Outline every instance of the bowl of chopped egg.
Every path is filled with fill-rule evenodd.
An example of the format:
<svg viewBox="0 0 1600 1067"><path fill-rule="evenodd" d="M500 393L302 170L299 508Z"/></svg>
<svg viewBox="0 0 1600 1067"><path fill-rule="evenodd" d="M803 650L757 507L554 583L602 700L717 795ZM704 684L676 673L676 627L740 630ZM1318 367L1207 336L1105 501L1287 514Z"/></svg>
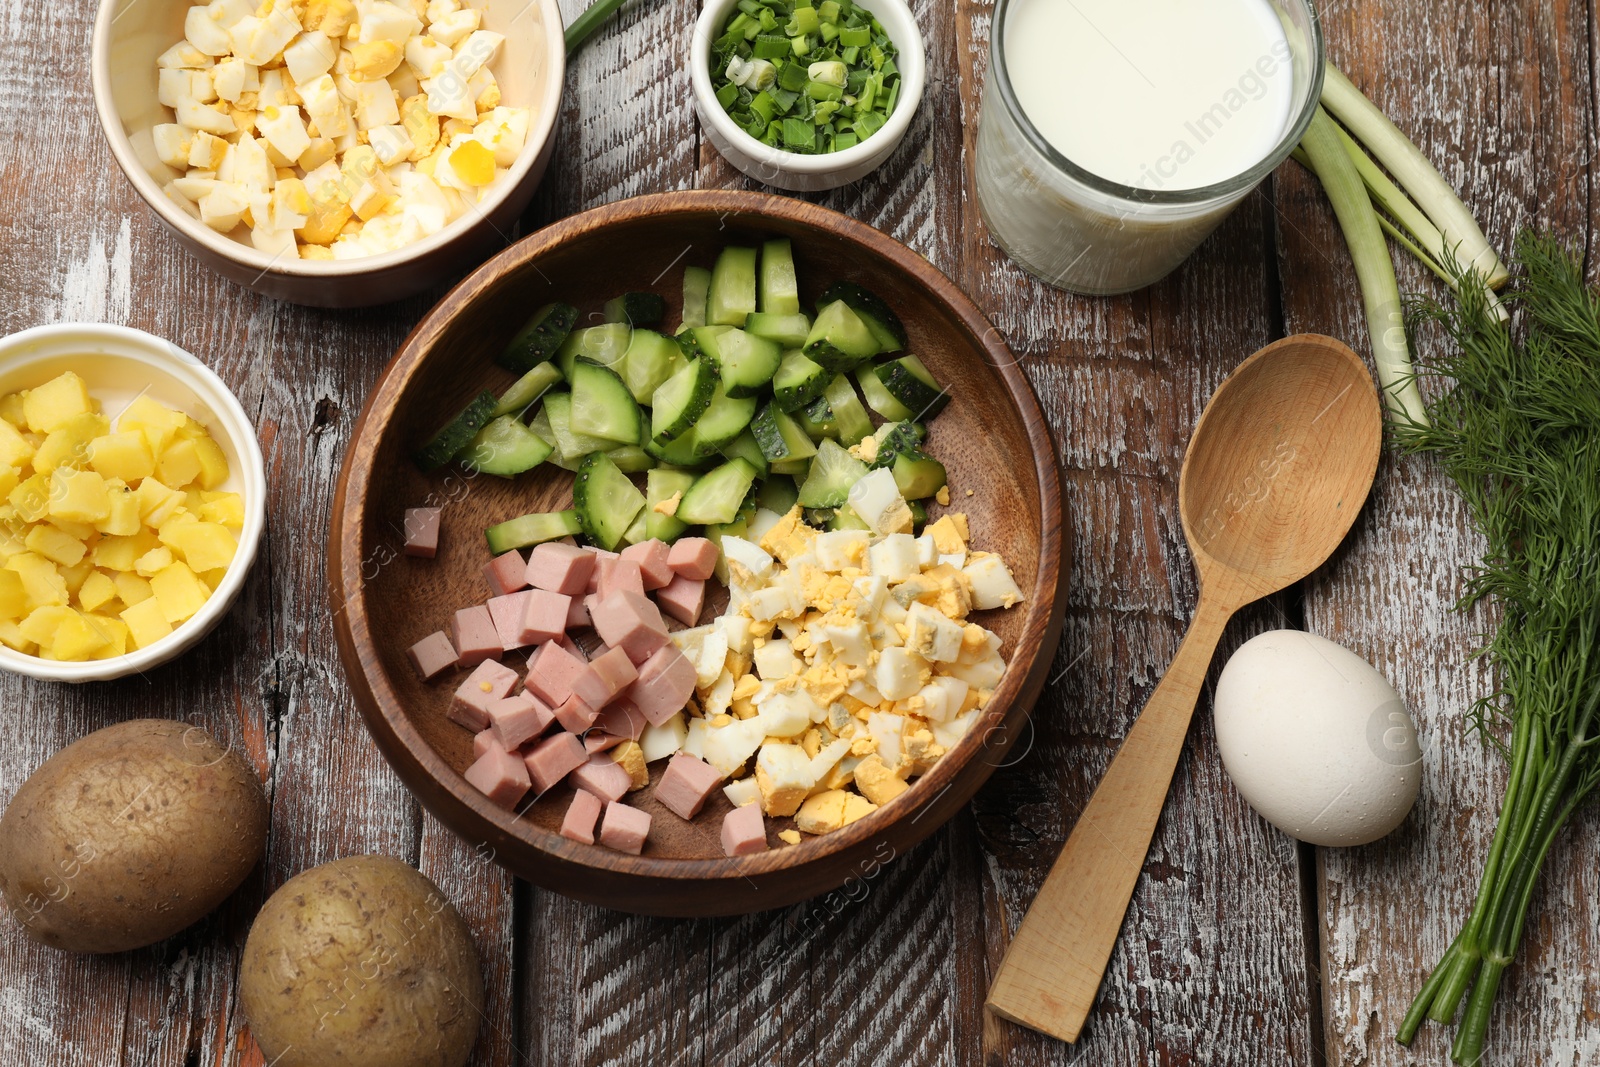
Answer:
<svg viewBox="0 0 1600 1067"><path fill-rule="evenodd" d="M318 306L361 306L398 300L444 279L507 242L549 162L565 67L562 24L556 0L236 0L103 0L93 29L92 74L97 109L113 155L131 183L167 227L205 264L236 283L271 297Z"/></svg>
<svg viewBox="0 0 1600 1067"><path fill-rule="evenodd" d="M246 581L264 531L266 490L262 455L251 421L221 379L192 355L141 330L101 324L64 324L38 327L0 339L0 572L0 668L48 681L111 681L172 660L198 642L223 618Z"/></svg>

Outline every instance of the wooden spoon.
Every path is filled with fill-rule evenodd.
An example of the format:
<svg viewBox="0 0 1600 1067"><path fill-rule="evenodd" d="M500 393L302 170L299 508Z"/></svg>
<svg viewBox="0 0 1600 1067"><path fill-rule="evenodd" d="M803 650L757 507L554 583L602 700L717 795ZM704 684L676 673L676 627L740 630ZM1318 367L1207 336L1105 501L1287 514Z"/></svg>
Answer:
<svg viewBox="0 0 1600 1067"><path fill-rule="evenodd" d="M1217 389L1195 428L1180 475L1180 513L1202 588L1193 620L1175 658L1090 799L1010 946L989 993L987 1007L997 1016L1075 1042L1092 1006L1159 818L1209 664L1226 623L1242 606L1303 579L1326 560L1349 531L1370 488L1381 450L1382 417L1373 381L1361 358L1339 341L1319 335L1296 335L1273 343L1247 359Z"/></svg>

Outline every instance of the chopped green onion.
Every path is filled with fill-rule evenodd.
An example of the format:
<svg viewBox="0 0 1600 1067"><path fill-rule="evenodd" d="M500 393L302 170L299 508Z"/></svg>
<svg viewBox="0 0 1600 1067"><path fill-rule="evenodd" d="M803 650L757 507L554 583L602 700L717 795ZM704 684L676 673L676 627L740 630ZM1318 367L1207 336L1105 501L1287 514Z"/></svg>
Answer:
<svg viewBox="0 0 1600 1067"><path fill-rule="evenodd" d="M784 143L790 148L799 151L813 151L815 146L815 135L816 127L811 123L800 119L786 118L783 122L782 130Z"/></svg>
<svg viewBox="0 0 1600 1067"><path fill-rule="evenodd" d="M817 32L820 27L817 11L812 6L795 8L785 32L791 37L800 36Z"/></svg>
<svg viewBox="0 0 1600 1067"><path fill-rule="evenodd" d="M848 73L845 63L838 61L823 61L810 64L808 71L808 77L813 81L840 87L845 86Z"/></svg>

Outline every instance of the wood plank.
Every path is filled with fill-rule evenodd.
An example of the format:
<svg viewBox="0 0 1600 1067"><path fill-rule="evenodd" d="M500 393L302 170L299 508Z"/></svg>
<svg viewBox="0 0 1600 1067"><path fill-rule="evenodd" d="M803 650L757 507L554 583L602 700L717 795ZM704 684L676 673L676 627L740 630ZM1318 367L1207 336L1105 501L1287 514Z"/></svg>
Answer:
<svg viewBox="0 0 1600 1067"><path fill-rule="evenodd" d="M1414 993L1469 911L1504 785L1504 763L1469 734L1464 711L1491 681L1470 657L1491 617L1481 610L1464 617L1448 611L1483 544L1467 532L1465 511L1431 460L1387 460L1372 498L1343 555L1306 592L1306 624L1369 659L1395 684L1415 717L1424 743L1422 795L1415 813L1393 836L1365 849L1319 850L1320 928L1329 1065L1443 1062L1455 1031L1429 1024L1409 1052L1391 1038ZM1594 241L1593 162L1588 160L1594 120L1592 4L1504 5L1462 17L1435 4L1390 0L1364 0L1325 11L1331 57L1437 162L1503 250L1523 225L1551 226L1587 247ZM1505 976L1487 1054L1520 1062L1585 1063L1600 1057L1600 1023L1590 977L1600 915L1600 882L1585 844L1600 826L1592 809L1566 836L1541 883L1521 960ZM1353 274L1337 229L1313 184L1289 166L1280 185L1280 260L1287 327L1332 333L1368 350ZM1401 255L1402 289L1440 294L1440 286Z"/></svg>

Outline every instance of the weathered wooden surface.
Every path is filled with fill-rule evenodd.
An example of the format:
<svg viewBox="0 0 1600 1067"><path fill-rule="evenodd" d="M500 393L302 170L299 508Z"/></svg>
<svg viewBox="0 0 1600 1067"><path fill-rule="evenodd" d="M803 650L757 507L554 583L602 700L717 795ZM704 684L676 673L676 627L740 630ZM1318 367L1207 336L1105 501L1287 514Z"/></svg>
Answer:
<svg viewBox="0 0 1600 1067"><path fill-rule="evenodd" d="M1408 1054L1388 1040L1414 984L1462 918L1500 785L1499 763L1463 734L1460 712L1485 680L1464 662L1478 621L1445 613L1474 547L1452 496L1426 464L1388 465L1352 544L1319 579L1240 618L1222 652L1263 628L1307 625L1374 659L1415 708L1427 745L1424 802L1398 838L1353 852L1300 850L1244 807L1219 768L1207 716L1201 715L1085 1041L1075 1049L982 1018L987 977L1095 780L1174 649L1197 592L1176 518L1175 480L1184 445L1206 397L1237 360L1286 330L1321 329L1365 347L1348 262L1322 202L1292 164L1247 202L1180 272L1147 292L1113 300L1076 299L1033 284L989 246L966 183L988 43L987 2L917 0L929 47L929 92L907 142L880 173L820 200L897 235L959 281L1005 333L1042 395L1066 471L1076 540L1072 602L1054 684L1012 756L964 815L925 844L839 893L778 913L711 922L649 920L603 912L517 884L422 813L375 751L347 697L328 626L320 546L338 463L353 419L384 361L436 295L354 314L269 303L205 274L158 227L113 167L94 120L86 65L91 6L6 3L0 33L9 73L0 83L0 331L67 319L122 322L170 337L214 365L257 419L271 482L271 537L243 598L226 623L182 663L121 684L70 688L0 678L0 702L13 718L0 753L0 803L51 753L85 732L136 715L190 716L250 755L271 790L274 828L267 863L219 914L161 947L109 959L68 958L33 946L10 921L0 926L0 1064L260 1064L234 1007L233 974L250 918L266 894L306 865L373 850L413 860L457 901L478 935L492 998L475 1064L717 1063L898 1064L1318 1064L1443 1062L1447 1045L1435 1028ZM1516 2L1467 13L1441 0L1358 0L1326 6L1332 54L1444 167L1503 244L1518 225L1538 221L1593 243L1594 20L1588 4ZM522 230L617 197L663 189L744 184L698 136L682 62L697 6L682 0L635 4L588 46L569 73L557 158ZM1600 1060L1600 1008L1592 964L1600 902L1591 850L1573 849L1546 881L1526 960L1508 975L1492 1051L1506 1062L1589 1064Z"/></svg>

